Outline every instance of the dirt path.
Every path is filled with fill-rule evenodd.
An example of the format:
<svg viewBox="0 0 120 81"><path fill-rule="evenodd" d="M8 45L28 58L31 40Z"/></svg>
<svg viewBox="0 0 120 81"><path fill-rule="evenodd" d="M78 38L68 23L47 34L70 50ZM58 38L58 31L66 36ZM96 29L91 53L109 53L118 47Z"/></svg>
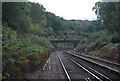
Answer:
<svg viewBox="0 0 120 81"><path fill-rule="evenodd" d="M65 74L60 63L58 58L58 54L62 53L60 51L56 51L52 53L46 63L42 69L37 69L34 73L30 73L26 75L26 79L66 79Z"/></svg>

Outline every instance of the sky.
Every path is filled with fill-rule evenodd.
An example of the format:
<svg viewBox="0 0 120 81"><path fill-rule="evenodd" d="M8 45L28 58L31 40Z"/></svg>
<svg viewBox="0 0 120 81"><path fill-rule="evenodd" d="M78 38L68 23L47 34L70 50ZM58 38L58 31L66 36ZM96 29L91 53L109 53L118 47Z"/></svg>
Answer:
<svg viewBox="0 0 120 81"><path fill-rule="evenodd" d="M52 12L53 13L58 16L63 17L65 19L69 20L73 19L78 20L96 20L97 18L97 16L96 16L94 11L92 11L93 6L94 8L95 2L100 1L101 0L30 0L28 1L37 2L43 5L46 9L46 11Z"/></svg>

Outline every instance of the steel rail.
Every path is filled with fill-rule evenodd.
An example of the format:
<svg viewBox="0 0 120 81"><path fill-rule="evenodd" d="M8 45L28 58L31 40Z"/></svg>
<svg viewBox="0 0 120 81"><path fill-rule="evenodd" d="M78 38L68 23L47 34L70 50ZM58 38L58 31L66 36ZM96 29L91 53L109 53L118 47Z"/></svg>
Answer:
<svg viewBox="0 0 120 81"><path fill-rule="evenodd" d="M95 70L88 66L87 66L89 69L95 72L101 76L105 78L110 81L113 81L110 79L106 76Z"/></svg>
<svg viewBox="0 0 120 81"><path fill-rule="evenodd" d="M86 77L85 80L87 81L91 81L89 77Z"/></svg>
<svg viewBox="0 0 120 81"><path fill-rule="evenodd" d="M65 67L65 66L62 61L59 55L58 56L59 60L64 70L67 77L69 81L71 81L71 79Z"/></svg>
<svg viewBox="0 0 120 81"><path fill-rule="evenodd" d="M100 81L104 81L105 78L107 81L113 81L110 79L106 76L102 74L88 66L87 67L86 69L85 65L82 65L76 61L69 57L65 55L63 55L74 63L81 68L94 77L98 80ZM61 64L67 77L69 81L71 81L71 79L69 73L68 74L67 70L60 57L58 53L58 57ZM86 77L85 79L86 81L90 81L92 80L88 77ZM101 79L101 77L102 77L102 78Z"/></svg>
<svg viewBox="0 0 120 81"><path fill-rule="evenodd" d="M89 58L95 60L99 61L110 64L116 66L120 67L120 64L109 61L101 59L97 59L94 57L86 55L80 54L76 52L73 52L71 53L78 54L81 56ZM71 52L67 51L68 52L70 53Z"/></svg>
<svg viewBox="0 0 120 81"><path fill-rule="evenodd" d="M81 65L77 62L69 57L68 57L65 55L63 55L67 58L80 67L85 71L87 72L98 80L101 81L103 80L101 79L97 76L91 72L83 66Z"/></svg>
<svg viewBox="0 0 120 81"><path fill-rule="evenodd" d="M86 58L79 55L74 54L69 52L67 52L67 53L79 58L80 58L84 60L92 63L100 66L110 70L111 71L116 72L114 73L120 74L120 72L117 70L111 68L104 65L91 60L86 59Z"/></svg>
<svg viewBox="0 0 120 81"><path fill-rule="evenodd" d="M94 73L96 73L101 76L105 79L111 81L113 81L111 79L97 71L88 66L87 67L88 69L94 71ZM71 58L65 55L64 56L66 57L70 60L72 61L79 66L80 64ZM83 68L85 66L84 64ZM81 66L82 66L82 65L81 64Z"/></svg>

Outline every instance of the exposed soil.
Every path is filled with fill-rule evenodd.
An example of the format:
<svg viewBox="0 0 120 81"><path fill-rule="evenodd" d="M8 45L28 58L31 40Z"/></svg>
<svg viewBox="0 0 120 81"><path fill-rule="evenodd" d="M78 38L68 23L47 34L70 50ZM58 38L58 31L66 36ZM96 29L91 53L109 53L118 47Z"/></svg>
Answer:
<svg viewBox="0 0 120 81"><path fill-rule="evenodd" d="M101 42L94 42L96 43L90 42L86 43L88 44L84 43L83 44L83 45L87 45L87 47L83 49L85 51L81 51L79 52L83 53L95 56L95 57L99 57L104 59L107 60L115 62L120 63L120 44L118 43L111 43L105 42L99 41Z"/></svg>
<svg viewBox="0 0 120 81"><path fill-rule="evenodd" d="M97 55L99 56L106 59L111 60L118 62L120 62L120 50L116 49L111 49L113 50L101 50L99 54Z"/></svg>

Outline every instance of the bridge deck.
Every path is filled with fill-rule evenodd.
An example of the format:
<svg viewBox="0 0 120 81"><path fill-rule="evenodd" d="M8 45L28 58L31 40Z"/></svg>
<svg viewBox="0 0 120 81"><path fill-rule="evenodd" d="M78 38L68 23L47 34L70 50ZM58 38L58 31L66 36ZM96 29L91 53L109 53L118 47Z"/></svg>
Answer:
<svg viewBox="0 0 120 81"><path fill-rule="evenodd" d="M52 46L54 46L59 43L69 43L73 44L74 48L75 47L78 45L80 41L78 40L51 40L50 43L54 45Z"/></svg>

